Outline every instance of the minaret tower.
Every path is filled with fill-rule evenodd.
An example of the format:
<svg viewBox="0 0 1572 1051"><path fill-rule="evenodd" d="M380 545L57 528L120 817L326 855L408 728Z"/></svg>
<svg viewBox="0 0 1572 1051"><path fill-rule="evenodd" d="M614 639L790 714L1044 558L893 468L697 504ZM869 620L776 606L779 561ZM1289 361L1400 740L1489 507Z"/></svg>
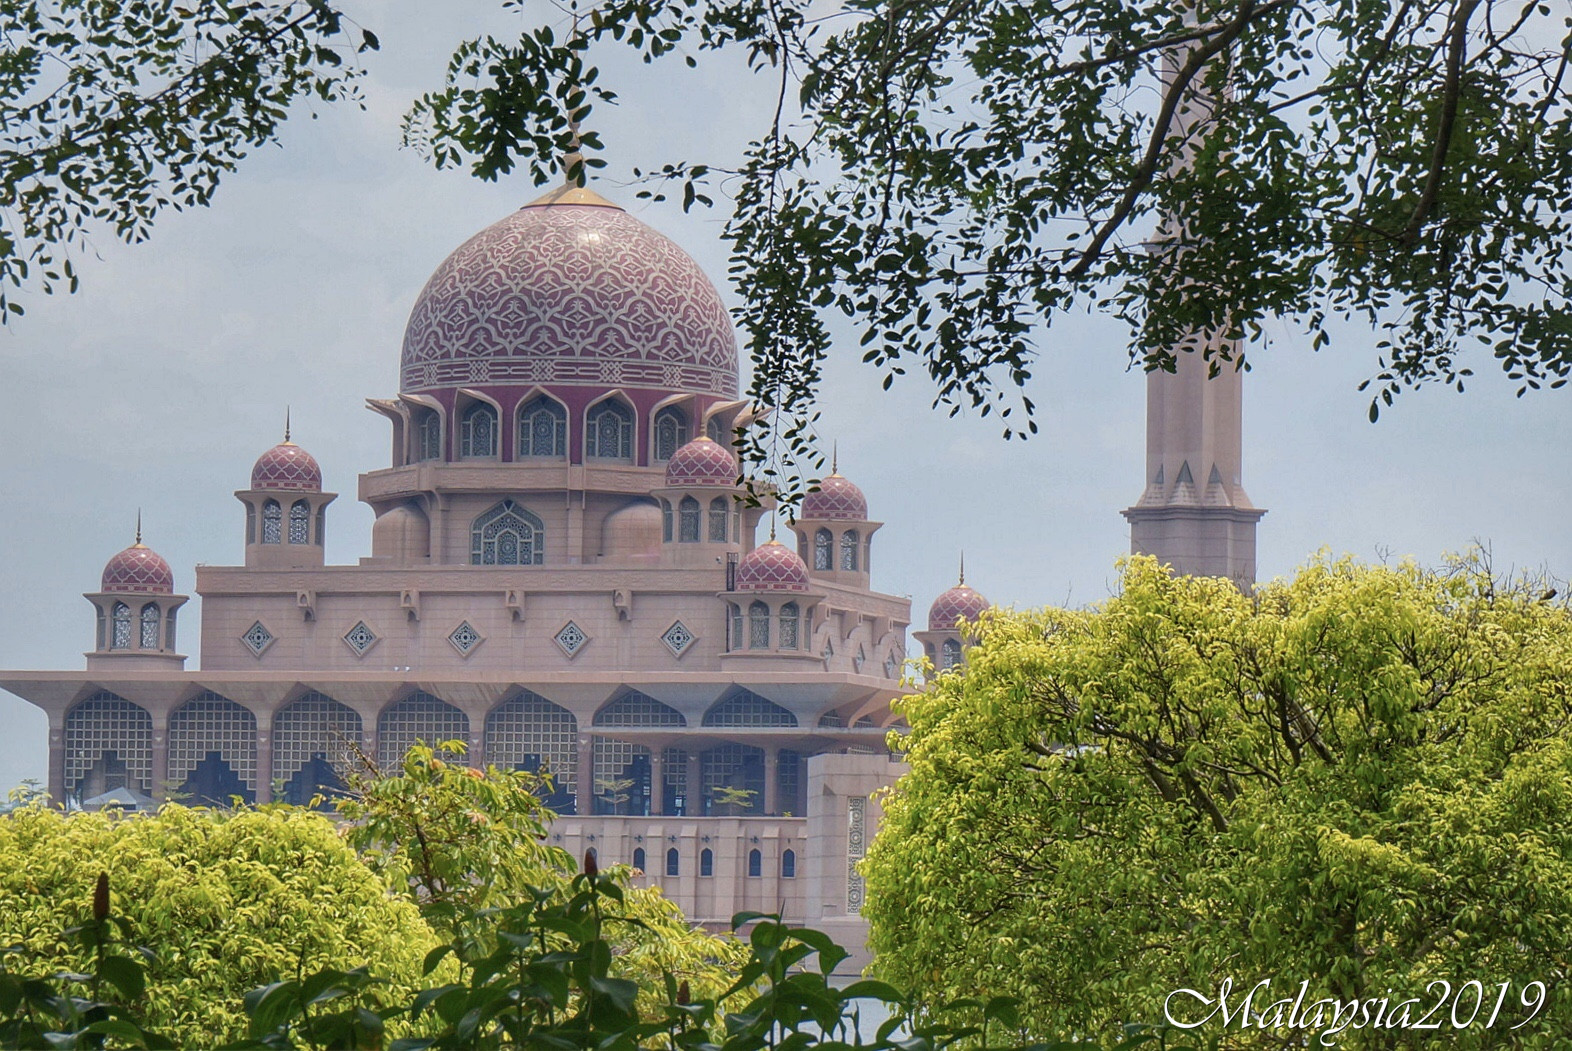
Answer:
<svg viewBox="0 0 1572 1051"><path fill-rule="evenodd" d="M1216 352L1216 375L1210 375L1212 363L1197 345L1176 350L1175 372L1153 371L1147 375L1147 420L1146 487L1137 503L1123 512L1131 527L1131 553L1153 555L1182 575L1228 577L1245 590L1253 586L1256 574L1256 524L1266 512L1253 506L1242 485L1242 371L1235 367L1243 347L1219 341L1206 348ZM1188 164L1213 108L1192 80L1185 100L1178 108L1169 134L1180 142L1176 164ZM1183 54L1168 53L1162 76L1166 84L1173 84Z"/></svg>

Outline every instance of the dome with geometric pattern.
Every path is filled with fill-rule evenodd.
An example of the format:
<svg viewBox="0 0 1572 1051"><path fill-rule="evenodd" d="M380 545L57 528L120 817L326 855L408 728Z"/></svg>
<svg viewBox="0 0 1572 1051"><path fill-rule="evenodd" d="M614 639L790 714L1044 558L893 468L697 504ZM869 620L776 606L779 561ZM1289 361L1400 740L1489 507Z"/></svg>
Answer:
<svg viewBox="0 0 1572 1051"><path fill-rule="evenodd" d="M963 618L969 622L975 622L981 613L990 606L984 596L962 582L940 595L929 609L928 631L949 631L954 629L958 620Z"/></svg>
<svg viewBox="0 0 1572 1051"><path fill-rule="evenodd" d="M738 476L738 464L732 453L707 437L702 436L683 445L673 454L666 467L666 485L670 487L687 486L735 486Z"/></svg>
<svg viewBox="0 0 1572 1051"><path fill-rule="evenodd" d="M818 489L807 494L803 499L801 521L839 520L868 521L868 504L865 496L859 487L837 473L833 473L821 481Z"/></svg>
<svg viewBox="0 0 1572 1051"><path fill-rule="evenodd" d="M294 444L286 437L285 441L267 451L256 461L251 474L251 489L256 490L280 490L317 492L322 490L322 472L316 460L300 446Z"/></svg>
<svg viewBox="0 0 1572 1051"><path fill-rule="evenodd" d="M136 543L112 557L104 567L101 582L101 593L172 594L174 589L173 573L167 562L154 551L142 544L139 535Z"/></svg>
<svg viewBox="0 0 1572 1051"><path fill-rule="evenodd" d="M738 591L776 591L807 592L809 584L807 567L795 552L772 539L744 555L738 564L735 577L735 585Z"/></svg>
<svg viewBox="0 0 1572 1051"><path fill-rule="evenodd" d="M473 236L441 263L418 297L407 323L401 357L400 390L406 393L489 386L587 387L705 394L732 399L738 391L737 344L730 317L715 288L691 257L666 237L592 191L573 186L556 189Z"/></svg>

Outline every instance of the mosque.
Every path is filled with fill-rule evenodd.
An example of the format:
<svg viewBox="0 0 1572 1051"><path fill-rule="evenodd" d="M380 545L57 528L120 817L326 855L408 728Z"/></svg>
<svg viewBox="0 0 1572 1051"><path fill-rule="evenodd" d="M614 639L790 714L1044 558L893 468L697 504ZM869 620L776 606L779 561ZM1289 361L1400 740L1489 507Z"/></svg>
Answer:
<svg viewBox="0 0 1572 1051"><path fill-rule="evenodd" d="M900 774L885 742L907 655L910 600L873 590L879 523L854 482L833 471L776 537L768 498L750 507L730 439L758 410L739 399L738 344L717 290L681 248L590 189L565 185L476 234L441 263L413 305L403 341L398 394L366 403L390 425L391 465L359 475L358 497L375 511L369 554L355 565L325 565L324 538L334 500L316 459L289 438L259 456L238 499L243 565L197 567L202 667L188 670L178 642L176 574L142 539L109 559L90 602L93 645L84 671L0 671L0 685L49 715L49 795L68 806L150 808L169 797L224 806L232 799L304 803L339 788L352 748L391 767L416 740L466 742L469 763L547 772L555 843L636 867L698 922L723 926L737 910L781 911L859 948L865 939L859 861L880 817L875 792ZM1238 374L1205 381L1205 364L1182 361L1178 373L1148 380L1148 482L1129 518L1134 550L1159 554L1181 571L1253 580L1256 510L1241 489ZM933 602L916 640L940 671L962 660L961 618L974 619L988 604L963 578Z"/></svg>
<svg viewBox="0 0 1572 1051"><path fill-rule="evenodd" d="M0 672L0 685L49 714L49 795L68 806L150 808L165 799L304 803L338 788L352 747L391 767L415 741L466 741L469 763L549 772L554 841L572 852L635 865L698 922L723 925L737 910L779 910L862 945L860 858L879 816L872 794L899 773L885 742L907 655L910 601L872 589L878 530L862 491L836 471L804 500L786 538L774 536L769 501L750 507L730 440L755 410L739 399L738 344L716 288L677 245L587 188L560 187L469 239L440 265L414 304L403 341L398 394L367 401L391 426L391 465L360 475L358 497L375 511L369 555L356 565L325 565L324 540L333 501L317 459L289 438L259 456L238 498L243 565L197 567L202 667L188 670L179 646L176 574L142 539L110 558L91 594L93 644L83 672ZM959 617L974 618L987 602L963 582L939 597L919 638L939 666L960 661Z"/></svg>

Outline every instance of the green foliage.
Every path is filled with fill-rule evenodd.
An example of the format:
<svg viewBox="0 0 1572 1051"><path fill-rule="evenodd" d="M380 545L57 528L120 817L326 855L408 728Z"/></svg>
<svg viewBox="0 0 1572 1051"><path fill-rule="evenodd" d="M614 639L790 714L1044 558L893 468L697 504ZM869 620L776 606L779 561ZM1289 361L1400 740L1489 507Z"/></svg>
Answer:
<svg viewBox="0 0 1572 1051"><path fill-rule="evenodd" d="M1245 988L1266 977L1288 997L1306 980L1312 997L1436 997L1426 983L1482 981L1492 1001L1501 981L1513 989L1501 1024L1445 1032L1448 1047L1559 1047L1572 990L1565 982L1572 928L1572 617L1541 584L1500 585L1474 561L1440 572L1321 561L1248 597L1223 580L1173 578L1148 558L1128 561L1121 593L1097 609L987 614L964 667L938 675L928 691L901 703L912 729L901 745L912 768L886 800L886 821L865 863L878 973L934 1002L978 990L1021 997L1023 1022L1035 1033L1060 1029L1105 1036L1124 1022L1161 1022L1165 995L1183 987L1215 994L1224 977ZM1339 1047L1413 1046L1428 1034L1362 1030L1335 1038ZM1516 992L1537 979L1551 988L1538 1022L1509 1032L1526 1014ZM1283 1035L1230 1030L1223 1047L1278 1047ZM1221 1024L1194 1035L1221 1038Z"/></svg>
<svg viewBox="0 0 1572 1051"><path fill-rule="evenodd" d="M370 32L349 33L342 12L325 0L192 0L125 5L87 0L15 0L0 7L0 201L0 322L24 310L17 293L31 288L76 290L78 277L71 258L101 225L128 243L146 240L160 211L209 204L222 176L233 170L251 149L273 140L290 107L303 97L331 101L354 96L355 54L378 46Z"/></svg>
<svg viewBox="0 0 1572 1051"><path fill-rule="evenodd" d="M434 749L419 743L408 752L397 774L357 782L354 796L341 802L341 813L352 822L347 837L392 886L416 901L434 930L453 943L453 955L463 967L475 969L505 944L509 909L529 908L571 897L576 865L566 851L550 845L547 824L552 816L536 796L542 781L528 772L465 767L437 756L463 754L463 742L449 741ZM621 918L606 935L614 950L613 973L657 990L666 973L688 983L696 996L717 998L730 984L747 951L741 943L694 929L658 888L631 888L629 867L614 866L601 879L621 904Z"/></svg>
<svg viewBox="0 0 1572 1051"><path fill-rule="evenodd" d="M329 819L310 812L277 807L228 813L166 805L157 816L69 815L31 806L0 820L0 946L18 946L8 965L11 974L28 980L92 970L96 948L59 933L84 922L88 903L84 894L100 872L108 872L125 945L151 947L144 999L123 988L123 1003L135 1002L144 1024L184 1046L204 1046L243 1035L246 1021L239 1000L244 990L330 965L350 968L371 962L387 983L379 995L398 996L420 977L423 957L437 943L412 904L390 898L383 883L358 860Z"/></svg>
<svg viewBox="0 0 1572 1051"><path fill-rule="evenodd" d="M1336 319L1358 318L1383 330L1373 371L1372 416L1408 384L1461 384L1471 372L1462 346L1480 342L1523 391L1572 375L1571 112L1564 13L1547 4L1475 0L1442 5L1373 0L1163 2L1159 0L849 0L830 11L812 0L575 0L563 6L506 2L560 28L528 27L513 42L486 37L458 47L445 86L415 104L405 136L441 166L467 162L484 179L523 164L542 183L597 105L617 100L600 73L619 64L606 50L629 48L647 63L678 54L691 66L707 50L730 50L746 60L773 110L742 157L661 158L648 197L679 187L684 207L707 202L717 173L729 177L731 269L755 369L750 397L777 414L750 435L752 458L764 460L771 427L802 453L833 319L849 316L860 336L858 353L890 381L910 370L928 373L940 404L999 413L1007 437L1035 431L1026 386L1049 327L1068 313L1104 309L1129 323L1133 358L1148 368L1172 368L1176 351L1198 347L1220 367L1236 367L1242 350L1228 338L1260 338L1267 321L1284 316L1324 346ZM600 163L601 141L586 135L570 178Z"/></svg>

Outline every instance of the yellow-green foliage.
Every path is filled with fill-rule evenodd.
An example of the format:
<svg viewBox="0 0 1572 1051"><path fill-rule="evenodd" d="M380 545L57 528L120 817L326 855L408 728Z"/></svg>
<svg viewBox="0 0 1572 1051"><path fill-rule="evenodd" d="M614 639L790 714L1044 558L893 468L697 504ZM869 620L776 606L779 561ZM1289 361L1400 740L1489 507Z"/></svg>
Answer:
<svg viewBox="0 0 1572 1051"><path fill-rule="evenodd" d="M1444 1032L1447 1047L1558 1047L1572 1024L1572 990L1565 982L1572 936L1572 616L1541 584L1502 586L1475 564L1440 572L1322 561L1246 597L1225 581L1174 578L1146 558L1127 563L1121 594L1096 609L987 614L965 667L938 675L929 690L902 703L912 731L902 744L912 768L886 801L886 820L865 864L879 973L930 1002L978 992L1019 996L1031 1030L1109 1036L1122 1022L1161 1022L1164 997L1179 987L1214 992L1225 977L1245 988L1271 977L1275 1000L1308 983L1308 998L1423 997L1424 1010L1441 995L1428 982L1483 982L1489 1011L1501 982L1513 983L1500 1023ZM1417 1046L1434 1034L1366 1029L1337 1036L1337 1047ZM1285 1035L1217 1026L1198 1031L1229 1046L1281 1046ZM1521 1030L1520 990L1535 979L1550 985L1550 1004Z"/></svg>
<svg viewBox="0 0 1572 1051"><path fill-rule="evenodd" d="M381 880L356 857L332 822L315 812L279 807L228 813L170 805L155 815L63 814L41 808L25 808L0 821L0 946L21 943L29 952L11 958L8 965L42 974L79 964L60 932L86 918L95 879L101 871L109 873L115 914L131 919L134 941L155 951L142 1018L183 1046L210 1046L245 1035L242 995L256 986L328 966L348 968L367 963L390 983L384 995L404 1001L419 978L423 955L437 943L412 903L392 897Z"/></svg>

